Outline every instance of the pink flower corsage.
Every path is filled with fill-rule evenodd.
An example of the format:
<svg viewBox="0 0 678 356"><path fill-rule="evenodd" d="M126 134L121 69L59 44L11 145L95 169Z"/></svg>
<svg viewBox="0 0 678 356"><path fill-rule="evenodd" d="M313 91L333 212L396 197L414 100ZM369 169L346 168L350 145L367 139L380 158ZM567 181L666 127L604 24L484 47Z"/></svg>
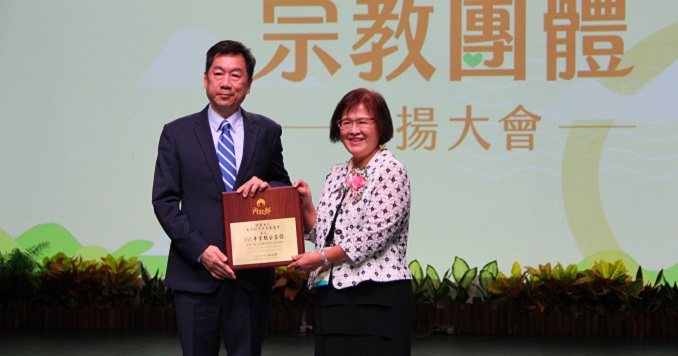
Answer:
<svg viewBox="0 0 678 356"><path fill-rule="evenodd" d="M345 177L344 182L344 192L348 192L349 197L350 197L356 201L359 201L362 197L365 188L367 173L366 167L361 169L359 168L355 168L349 171Z"/></svg>

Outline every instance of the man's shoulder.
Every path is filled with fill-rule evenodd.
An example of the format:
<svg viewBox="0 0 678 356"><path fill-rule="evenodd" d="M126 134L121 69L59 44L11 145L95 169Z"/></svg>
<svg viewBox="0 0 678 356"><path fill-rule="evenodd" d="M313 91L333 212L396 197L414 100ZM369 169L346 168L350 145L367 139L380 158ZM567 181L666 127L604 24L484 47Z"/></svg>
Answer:
<svg viewBox="0 0 678 356"><path fill-rule="evenodd" d="M201 122L207 119L207 107L201 111L181 117L174 120L166 124L169 126L176 127L180 127L191 126Z"/></svg>
<svg viewBox="0 0 678 356"><path fill-rule="evenodd" d="M279 127L282 126L272 119L266 116L259 114L247 111L242 108L242 114L244 119L256 124L262 127Z"/></svg>

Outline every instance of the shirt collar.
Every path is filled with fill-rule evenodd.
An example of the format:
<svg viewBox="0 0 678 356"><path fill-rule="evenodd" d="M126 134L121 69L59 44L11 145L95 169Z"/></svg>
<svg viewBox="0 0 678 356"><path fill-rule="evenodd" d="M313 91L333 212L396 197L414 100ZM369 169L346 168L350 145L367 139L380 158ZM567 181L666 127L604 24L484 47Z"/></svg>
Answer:
<svg viewBox="0 0 678 356"><path fill-rule="evenodd" d="M207 113L209 124L211 128L214 132L218 132L222 122L225 119L231 124L231 130L236 133L243 125L243 117L240 109L234 113L234 114L227 118L224 118L213 110L209 105Z"/></svg>

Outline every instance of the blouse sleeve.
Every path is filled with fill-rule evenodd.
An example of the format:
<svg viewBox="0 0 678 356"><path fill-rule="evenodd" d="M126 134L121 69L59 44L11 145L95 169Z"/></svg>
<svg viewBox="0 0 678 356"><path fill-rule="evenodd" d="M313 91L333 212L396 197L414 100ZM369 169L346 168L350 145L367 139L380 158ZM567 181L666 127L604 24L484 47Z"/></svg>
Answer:
<svg viewBox="0 0 678 356"><path fill-rule="evenodd" d="M340 243L344 251L354 264L360 264L366 259L371 257L391 244L406 244L407 234L399 234L404 227L404 222L408 220L410 209L410 183L405 167L398 162L390 162L376 170L374 177L369 177L369 181L371 192L369 200L365 207L365 212L355 233L343 236Z"/></svg>

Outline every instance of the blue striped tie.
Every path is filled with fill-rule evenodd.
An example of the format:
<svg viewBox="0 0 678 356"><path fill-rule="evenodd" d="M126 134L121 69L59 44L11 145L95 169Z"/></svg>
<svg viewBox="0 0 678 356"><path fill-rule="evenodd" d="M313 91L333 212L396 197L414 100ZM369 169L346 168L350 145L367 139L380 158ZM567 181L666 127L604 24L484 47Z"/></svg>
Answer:
<svg viewBox="0 0 678 356"><path fill-rule="evenodd" d="M236 164L234 147L234 143L230 132L231 126L226 119L219 125L222 132L219 142L217 150L220 168L222 173L222 179L225 185L226 191L232 191L234 185L236 174Z"/></svg>

